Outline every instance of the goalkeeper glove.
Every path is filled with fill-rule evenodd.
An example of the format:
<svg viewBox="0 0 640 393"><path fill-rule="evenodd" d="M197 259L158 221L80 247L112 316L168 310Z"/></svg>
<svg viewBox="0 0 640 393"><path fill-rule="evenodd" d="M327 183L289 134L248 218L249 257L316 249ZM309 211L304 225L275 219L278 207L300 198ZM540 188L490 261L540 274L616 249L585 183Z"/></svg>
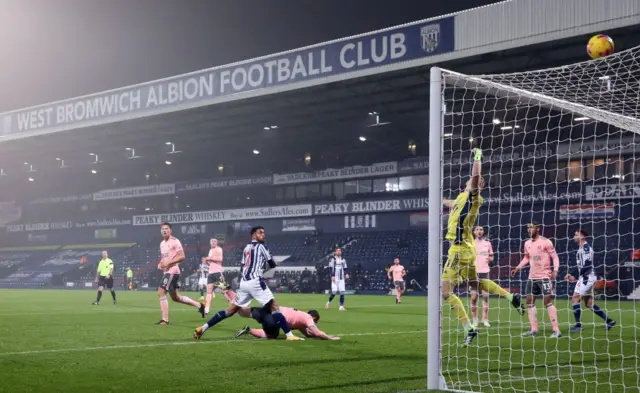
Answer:
<svg viewBox="0 0 640 393"><path fill-rule="evenodd" d="M479 148L475 148L474 150L473 148L474 160L475 161L481 161L482 159L482 150Z"/></svg>

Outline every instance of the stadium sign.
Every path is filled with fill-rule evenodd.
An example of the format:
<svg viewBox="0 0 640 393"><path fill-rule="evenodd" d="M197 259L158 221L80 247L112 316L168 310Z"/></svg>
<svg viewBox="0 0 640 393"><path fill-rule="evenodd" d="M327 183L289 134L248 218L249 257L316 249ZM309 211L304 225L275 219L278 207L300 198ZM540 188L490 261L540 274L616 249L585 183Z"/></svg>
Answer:
<svg viewBox="0 0 640 393"><path fill-rule="evenodd" d="M83 195L76 195L56 197L39 198L27 203L31 204L51 204L67 202L87 201L93 199L93 194L85 194Z"/></svg>
<svg viewBox="0 0 640 393"><path fill-rule="evenodd" d="M124 220L116 219L99 219L82 223L67 221L63 222L41 223L30 223L7 225L6 228L7 232L25 232L44 231L57 230L78 229L90 227L105 227L124 226L128 226L132 224L132 221L128 219Z"/></svg>
<svg viewBox="0 0 640 393"><path fill-rule="evenodd" d="M296 50L132 86L0 114L2 141L27 136L98 125L209 105L216 102L234 100L230 96L266 88L298 84L300 86L309 85L309 81L427 57L454 51L454 17L446 17L441 19L421 22L308 47Z"/></svg>
<svg viewBox="0 0 640 393"><path fill-rule="evenodd" d="M156 185L134 187L115 189L103 190L93 194L93 200L96 201L121 199L130 198L155 196L164 195L170 195L175 193L175 184L160 184Z"/></svg>
<svg viewBox="0 0 640 393"><path fill-rule="evenodd" d="M640 198L640 186L633 183L627 184L611 184L588 186L586 193L586 200L612 199L623 199Z"/></svg>
<svg viewBox="0 0 640 393"><path fill-rule="evenodd" d="M349 214L358 213L388 212L401 211L409 211L422 210L426 211L428 206L428 198L399 198L397 199L370 201L353 202L318 204L314 204L313 215L320 215Z"/></svg>
<svg viewBox="0 0 640 393"><path fill-rule="evenodd" d="M262 177L239 178L235 179L207 180L203 180L191 182L180 182L176 184L176 191L181 192L199 190L204 190L222 188L271 185L274 179L270 176L264 176Z"/></svg>
<svg viewBox="0 0 640 393"><path fill-rule="evenodd" d="M377 176L384 176L397 174L398 162L385 162L383 163L376 163L369 166L354 166L337 169L329 169L317 171L309 173L277 174L273 174L273 185L293 184L300 183L358 178Z"/></svg>
<svg viewBox="0 0 640 393"><path fill-rule="evenodd" d="M610 203L608 204L570 205L561 205L559 211L559 218L573 220L584 218L602 217L607 218L615 217L615 204Z"/></svg>
<svg viewBox="0 0 640 393"><path fill-rule="evenodd" d="M587 141L581 140L571 143L565 143L558 145L557 150L558 155L565 156L589 154L589 157L612 156L622 154L632 154L637 148L637 142L634 142L634 137L626 137L624 138L614 138L602 140L597 140Z"/></svg>
<svg viewBox="0 0 640 393"><path fill-rule="evenodd" d="M579 191L556 191L544 188L537 188L533 190L520 190L501 193L501 195L484 197L485 205L490 204L513 203L522 203L526 202L530 203L562 201L580 200L583 194Z"/></svg>
<svg viewBox="0 0 640 393"><path fill-rule="evenodd" d="M316 225L315 218L305 218L303 219L286 219L282 221L282 232L311 232L316 230Z"/></svg>
<svg viewBox="0 0 640 393"><path fill-rule="evenodd" d="M179 213L142 215L133 217L133 225L137 226L154 225L159 225L165 222L176 224L198 223L258 219L283 218L312 216L312 205L308 204L306 205L294 205L254 208L226 210L217 210Z"/></svg>
<svg viewBox="0 0 640 393"><path fill-rule="evenodd" d="M24 232L41 231L45 231L61 229L70 229L75 227L74 223L70 221L64 222L42 223L15 224L6 226L7 232Z"/></svg>

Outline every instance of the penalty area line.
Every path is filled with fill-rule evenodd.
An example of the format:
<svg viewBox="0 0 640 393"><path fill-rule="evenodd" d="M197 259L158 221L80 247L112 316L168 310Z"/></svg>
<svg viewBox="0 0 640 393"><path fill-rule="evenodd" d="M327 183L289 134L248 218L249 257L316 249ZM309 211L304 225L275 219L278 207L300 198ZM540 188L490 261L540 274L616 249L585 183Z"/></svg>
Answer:
<svg viewBox="0 0 640 393"><path fill-rule="evenodd" d="M229 339L227 340L197 341L184 341L161 343L137 344L122 345L100 346L89 347L67 348L49 349L0 353L0 357L39 354L74 352L91 351L122 349L129 349L150 348L172 346L197 345L219 344L238 343L250 343L267 342L271 340L252 339ZM345 337L368 336L386 335L425 334L426 330L416 330L412 331L390 332L374 332L360 333L338 334L336 336Z"/></svg>

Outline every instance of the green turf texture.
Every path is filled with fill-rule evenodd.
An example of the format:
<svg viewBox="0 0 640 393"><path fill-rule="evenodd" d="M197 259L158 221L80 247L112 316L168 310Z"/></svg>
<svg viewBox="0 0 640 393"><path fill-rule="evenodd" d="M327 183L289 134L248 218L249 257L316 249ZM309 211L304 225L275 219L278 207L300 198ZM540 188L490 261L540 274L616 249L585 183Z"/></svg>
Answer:
<svg viewBox="0 0 640 393"><path fill-rule="evenodd" d="M155 326L161 315L155 292L118 292L118 304L114 307L106 290L100 306L91 306L96 292L53 290L0 290L0 392L227 392L231 393L348 392L383 393L425 389L426 381L426 297L406 297L403 305L395 305L393 296L348 296L346 304L347 312L337 312L337 298L331 310L324 310L325 295L276 295L280 304L304 309L315 308L321 312L320 328L330 334L343 335L342 340L333 342L310 340L299 342L272 341L249 338L234 339L233 334L246 323L257 327L253 321L236 316L209 330L200 342L193 342L192 331L204 322L193 308L170 302L171 325ZM445 376L461 390L498 393L517 392L625 393L638 391L638 306L630 302L601 302L621 324L607 335L590 311L584 311L585 331L580 335L569 335L567 329L572 318L568 301L556 301L565 337L556 342L542 335L534 339L518 337L526 327L526 319L511 312L507 303L494 299L491 312L493 327L484 330L470 349L459 346L464 334L445 309L444 327L456 326L444 333L443 360ZM539 318L547 336L551 329L545 326L546 315L539 304ZM213 301L213 311L226 307L221 295ZM196 300L199 294L186 293Z"/></svg>

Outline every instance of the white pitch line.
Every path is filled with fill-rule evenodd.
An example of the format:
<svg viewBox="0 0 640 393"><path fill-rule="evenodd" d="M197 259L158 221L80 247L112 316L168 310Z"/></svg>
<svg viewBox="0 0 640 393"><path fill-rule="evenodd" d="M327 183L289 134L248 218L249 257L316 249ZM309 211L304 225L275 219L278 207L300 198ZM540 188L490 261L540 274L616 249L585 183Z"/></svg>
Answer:
<svg viewBox="0 0 640 393"><path fill-rule="evenodd" d="M459 387L472 386L477 386L478 384L495 385L495 384L502 385L510 383L524 382L532 380L540 380L547 381L551 378L556 380L560 378L560 375L545 375L543 376L517 377L506 379L500 379L493 381L486 380L474 383L468 383L470 382L455 385ZM605 374L609 372L613 373L616 372L630 372L637 371L637 368L633 367L626 367L622 368L615 368L611 370L604 369L589 371L583 371L575 370L577 375L577 376L586 375ZM577 369L578 367L571 366L570 369ZM566 378L566 375L561 376Z"/></svg>
<svg viewBox="0 0 640 393"><path fill-rule="evenodd" d="M5 356L25 355L36 354L60 353L69 352L94 351L102 350L125 349L152 348L156 347L173 346L212 344L245 343L267 342L271 340L245 340L232 339L228 340L200 341L184 341L161 343L139 344L103 346L91 347L66 348L42 350L38 350L14 352L8 352L0 353L0 357ZM388 335L419 334L426 333L426 330L417 330L413 331L391 332L376 332L360 333L338 334L336 336L345 337L365 336Z"/></svg>
<svg viewBox="0 0 640 393"><path fill-rule="evenodd" d="M524 382L532 380L537 380L548 381L550 377L557 380L560 376L558 375L548 376L519 377L504 379L500 379L493 381L486 380L472 383L468 382L454 385L457 387L472 387L477 388L479 384L489 387L494 391L496 386L503 386L511 383ZM586 375L605 374L609 372L613 373L616 372L632 372L637 371L637 368L631 367L626 367L624 368L618 368L610 370L578 371L576 369L577 376ZM427 389L412 389L410 390L403 390L396 393L422 393L427 392ZM457 392L464 393L474 393L472 392L453 389L446 391L453 393ZM570 367L574 369L578 367Z"/></svg>

